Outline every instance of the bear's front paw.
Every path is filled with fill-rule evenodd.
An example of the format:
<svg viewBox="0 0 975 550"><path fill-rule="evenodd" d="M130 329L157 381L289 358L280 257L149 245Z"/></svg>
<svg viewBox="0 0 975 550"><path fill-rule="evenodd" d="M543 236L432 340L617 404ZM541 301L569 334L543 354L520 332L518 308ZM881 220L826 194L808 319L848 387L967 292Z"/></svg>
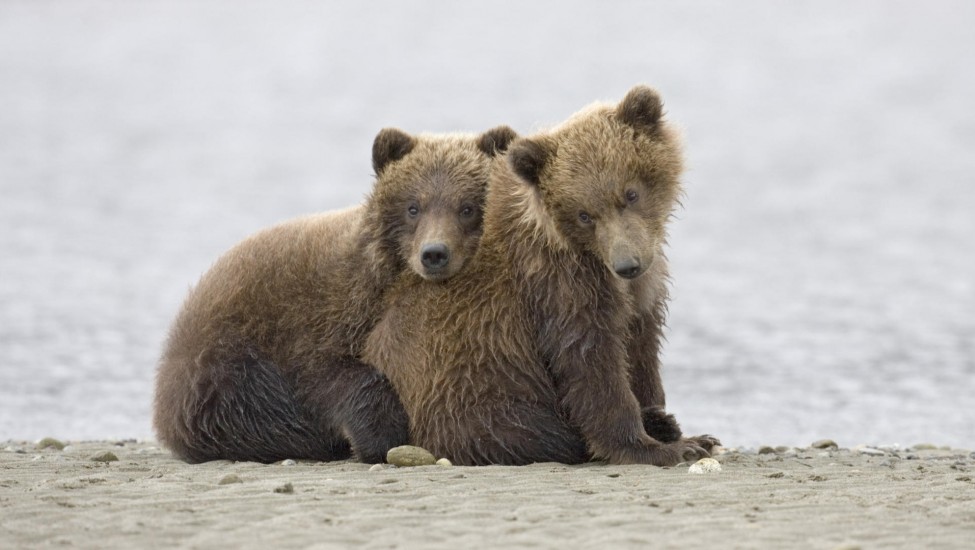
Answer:
<svg viewBox="0 0 975 550"><path fill-rule="evenodd" d="M713 447L721 446L721 442L715 437L707 434L685 438L686 440L695 444L704 449L709 453L715 448Z"/></svg>
<svg viewBox="0 0 975 550"><path fill-rule="evenodd" d="M696 442L691 440L685 439L670 443L662 443L645 435L638 445L618 449L607 457L610 463L621 464L649 464L659 466L674 466L683 462L694 462L701 458L709 457L710 453Z"/></svg>
<svg viewBox="0 0 975 550"><path fill-rule="evenodd" d="M672 443L651 445L648 449L648 458L645 462L658 466L674 466L681 463L692 463L702 458L711 456L706 450L695 443L688 440L682 440Z"/></svg>
<svg viewBox="0 0 975 550"><path fill-rule="evenodd" d="M658 441L665 443L670 443L679 441L682 437L682 433L678 423L674 416L657 407L645 407L641 412L643 424L646 433Z"/></svg>

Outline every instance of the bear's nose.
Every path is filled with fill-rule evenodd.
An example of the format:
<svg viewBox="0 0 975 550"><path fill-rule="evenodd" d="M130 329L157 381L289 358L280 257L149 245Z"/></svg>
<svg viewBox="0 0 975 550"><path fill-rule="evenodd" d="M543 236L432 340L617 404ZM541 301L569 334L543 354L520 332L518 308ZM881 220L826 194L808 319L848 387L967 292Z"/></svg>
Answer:
<svg viewBox="0 0 975 550"><path fill-rule="evenodd" d="M631 279L636 277L642 273L642 269L638 260L633 257L616 261L613 265L614 271L620 276L627 279Z"/></svg>
<svg viewBox="0 0 975 550"><path fill-rule="evenodd" d="M424 267L428 269L442 269L448 265L450 257L450 252L448 246L442 243L426 244L421 248L421 262Z"/></svg>

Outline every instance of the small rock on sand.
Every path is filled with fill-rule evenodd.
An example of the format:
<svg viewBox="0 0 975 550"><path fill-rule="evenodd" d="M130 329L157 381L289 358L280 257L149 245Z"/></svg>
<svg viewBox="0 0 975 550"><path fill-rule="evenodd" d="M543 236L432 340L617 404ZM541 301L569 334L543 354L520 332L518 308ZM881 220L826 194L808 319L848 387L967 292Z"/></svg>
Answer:
<svg viewBox="0 0 975 550"><path fill-rule="evenodd" d="M53 448L60 451L64 449L66 445L62 441L50 437L46 437L37 442L36 449L41 450L39 449Z"/></svg>
<svg viewBox="0 0 975 550"><path fill-rule="evenodd" d="M105 451L92 456L90 460L98 462L103 462L105 463L117 461L119 460L117 456L113 453L109 451Z"/></svg>
<svg viewBox="0 0 975 550"><path fill-rule="evenodd" d="M405 445L390 449L387 454L387 463L402 467L436 465L436 458L428 451L422 448L414 446Z"/></svg>
<svg viewBox="0 0 975 550"><path fill-rule="evenodd" d="M721 470L721 466L719 462L712 458L702 458L690 466L687 473L698 474L702 474L722 471Z"/></svg>
<svg viewBox="0 0 975 550"><path fill-rule="evenodd" d="M275 493L284 494L289 494L294 493L294 488L292 483L288 482L283 485L276 488L274 490Z"/></svg>
<svg viewBox="0 0 975 550"><path fill-rule="evenodd" d="M296 461L292 459L288 459L281 461L280 465L285 466L292 466L296 465Z"/></svg>
<svg viewBox="0 0 975 550"><path fill-rule="evenodd" d="M238 483L242 483L242 479L238 475L234 474L228 474L219 481L219 485L224 485Z"/></svg>
<svg viewBox="0 0 975 550"><path fill-rule="evenodd" d="M823 449L838 448L838 446L833 440L829 439L823 439L813 442L811 445L812 448L819 449Z"/></svg>
<svg viewBox="0 0 975 550"><path fill-rule="evenodd" d="M376 465L372 465L369 469L370 472L381 471L385 469L385 468L383 464L374 464Z"/></svg>
<svg viewBox="0 0 975 550"><path fill-rule="evenodd" d="M436 465L438 465L444 467L449 467L453 466L452 462L449 459L445 458L441 458L436 461Z"/></svg>

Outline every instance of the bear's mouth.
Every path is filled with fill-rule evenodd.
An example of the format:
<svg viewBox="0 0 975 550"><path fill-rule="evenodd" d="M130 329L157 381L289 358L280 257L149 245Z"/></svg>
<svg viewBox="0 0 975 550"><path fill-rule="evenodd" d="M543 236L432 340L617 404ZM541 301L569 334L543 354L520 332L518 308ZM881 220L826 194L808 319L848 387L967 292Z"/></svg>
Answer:
<svg viewBox="0 0 975 550"><path fill-rule="evenodd" d="M445 267L433 268L424 268L419 274L424 279L431 282L440 282L448 279L451 275L450 269L446 266Z"/></svg>

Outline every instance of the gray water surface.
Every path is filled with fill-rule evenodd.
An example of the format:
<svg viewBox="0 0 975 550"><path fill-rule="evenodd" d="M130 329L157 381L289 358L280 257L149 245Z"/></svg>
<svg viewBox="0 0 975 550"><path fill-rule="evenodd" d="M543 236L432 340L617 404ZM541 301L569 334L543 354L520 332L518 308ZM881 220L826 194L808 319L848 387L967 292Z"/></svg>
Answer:
<svg viewBox="0 0 975 550"><path fill-rule="evenodd" d="M357 203L369 189L371 140L384 125L419 131L479 131L505 122L524 134L551 126L595 99L619 100L634 83L649 83L663 92L669 116L684 129L688 161L685 204L672 225L673 292L664 373L670 406L688 432L716 434L730 445L803 444L828 436L843 444L932 442L975 448L975 245L975 63L975 4L967 2L692 2L376 2L341 5L312 2L16 2L0 2L0 439L148 437L154 367L168 326L186 292L222 251L255 230L285 218Z"/></svg>

